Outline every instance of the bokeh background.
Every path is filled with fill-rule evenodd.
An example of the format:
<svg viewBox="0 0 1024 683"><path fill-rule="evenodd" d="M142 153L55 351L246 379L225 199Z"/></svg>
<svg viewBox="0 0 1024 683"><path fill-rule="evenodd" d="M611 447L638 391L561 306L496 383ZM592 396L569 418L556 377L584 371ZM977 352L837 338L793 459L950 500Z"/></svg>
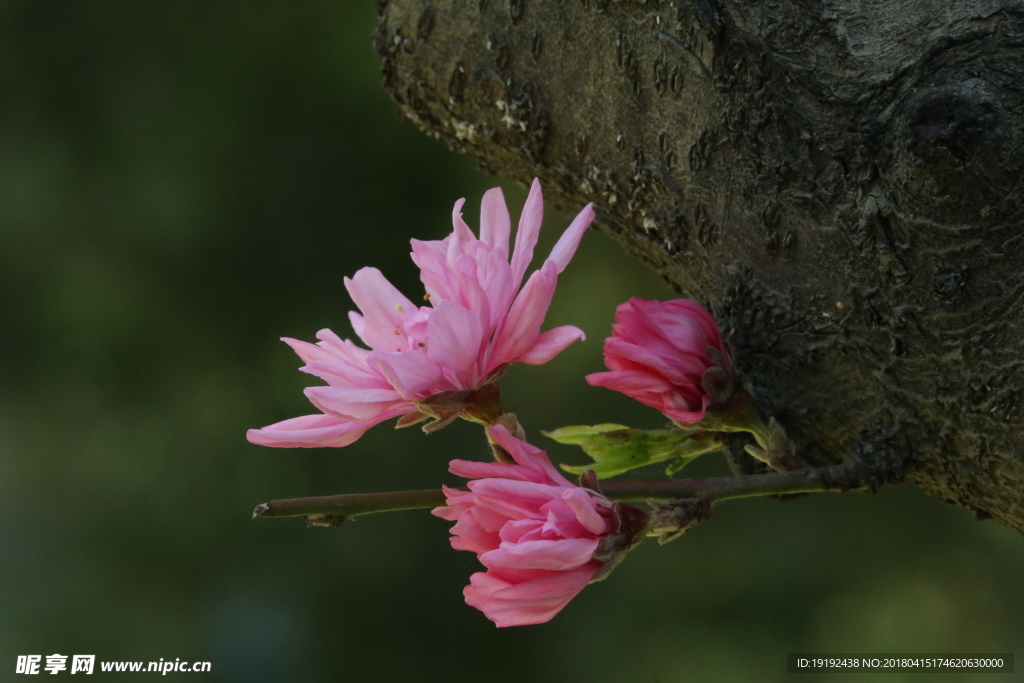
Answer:
<svg viewBox="0 0 1024 683"><path fill-rule="evenodd" d="M483 190L501 184L516 216L524 189L489 176L398 118L380 83L369 39L375 23L373 0L264 2L173 0L83 2L10 0L0 3L0 560L0 680L13 680L17 654L96 654L99 660L210 660L212 674L170 674L213 681L786 681L785 654L794 651L1020 652L1024 636L1024 538L902 486L871 494L823 495L782 504L757 499L721 505L712 521L666 547L645 543L605 582L588 588L548 625L500 630L462 602L461 590L477 562L448 546L448 524L421 511L364 517L339 529L306 528L300 520L249 520L253 505L272 498L456 484L446 460L482 455L479 430L465 421L431 436L379 426L349 449L279 450L249 445L244 430L312 411L300 391L311 381L279 336L311 340L322 326L350 336L343 278L365 265L376 265L412 297L421 289L407 251L409 237L440 238L450 230L450 205L464 195L471 225ZM643 428L660 426L660 415L611 392L587 387L581 376L601 369L600 348L617 303L631 296L668 299L675 295L606 237L592 231L561 280L548 325L576 323L591 336L545 367L515 367L502 382L506 404L557 462L582 462L581 455L538 434L559 425L619 421ZM550 245L570 218L549 208L545 240ZM695 464L699 474L725 472L721 461ZM991 680L993 676L943 674L942 681ZM891 674L886 680L923 680L916 674Z"/></svg>

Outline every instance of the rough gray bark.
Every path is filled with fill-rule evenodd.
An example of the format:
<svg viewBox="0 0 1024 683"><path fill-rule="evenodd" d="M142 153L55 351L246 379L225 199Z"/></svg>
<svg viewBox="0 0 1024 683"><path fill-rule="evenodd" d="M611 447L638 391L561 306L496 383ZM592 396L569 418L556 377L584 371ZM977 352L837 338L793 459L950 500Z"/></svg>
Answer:
<svg viewBox="0 0 1024 683"><path fill-rule="evenodd" d="M765 0L585 1L495 0L391 0L381 3L376 48L382 59L385 86L409 119L488 169L524 181L539 175L552 201L569 209L596 200L601 226L684 294L708 303L729 337L746 383L763 410L785 424L804 457L817 464L835 463L853 452L907 465L907 478L934 495L1024 532L1024 433L1021 428L1024 351L1022 144L1024 137L1024 3L1012 0Z"/></svg>

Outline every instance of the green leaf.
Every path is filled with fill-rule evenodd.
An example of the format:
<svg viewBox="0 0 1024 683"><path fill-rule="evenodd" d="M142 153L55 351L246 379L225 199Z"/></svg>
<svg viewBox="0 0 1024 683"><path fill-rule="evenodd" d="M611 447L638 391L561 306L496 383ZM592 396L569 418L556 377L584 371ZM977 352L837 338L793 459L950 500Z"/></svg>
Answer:
<svg viewBox="0 0 1024 683"><path fill-rule="evenodd" d="M594 460L593 464L581 466L560 465L565 471L579 475L589 469L593 469L599 478L610 478L635 468L662 461L676 460L668 467L673 473L703 453L723 449L722 444L705 432L697 430L647 430L633 429L617 424L601 424L590 426L573 426L565 427L543 434L561 443L579 445Z"/></svg>

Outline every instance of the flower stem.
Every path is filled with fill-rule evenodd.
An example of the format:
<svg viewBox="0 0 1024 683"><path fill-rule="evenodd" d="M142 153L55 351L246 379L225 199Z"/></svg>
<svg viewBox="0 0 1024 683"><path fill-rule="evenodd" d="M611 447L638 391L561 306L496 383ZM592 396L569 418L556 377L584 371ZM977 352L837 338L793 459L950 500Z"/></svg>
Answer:
<svg viewBox="0 0 1024 683"><path fill-rule="evenodd" d="M711 502L744 497L815 492L838 492L875 486L865 464L857 458L852 458L839 465L774 473L692 479L674 479L654 481L606 481L601 484L602 492L610 498L624 502L660 499L704 498ZM274 500L257 506L252 517L305 517L310 523L335 526L357 515L396 510L430 508L445 505L445 495L441 489L354 494Z"/></svg>
<svg viewBox="0 0 1024 683"><path fill-rule="evenodd" d="M692 479L673 479L658 481L632 481L602 482L602 492L609 497L625 502L658 499L704 498L713 502L736 498L787 494L821 492L839 492L870 487L861 463L853 458L840 465L818 468L806 468L784 472Z"/></svg>
<svg viewBox="0 0 1024 683"><path fill-rule="evenodd" d="M764 462L777 471L786 471L803 469L803 465L795 456L794 450L781 425L773 418L766 425L751 398L741 389L736 394L728 410L714 415L708 414L695 425L711 431L732 432L747 432L753 436L758 446L747 446L746 451L752 456ZM692 428L694 425L685 425Z"/></svg>
<svg viewBox="0 0 1024 683"><path fill-rule="evenodd" d="M253 518L293 517L300 516L306 517L329 516L342 519L336 523L358 515L397 510L430 508L444 505L446 497L441 489L422 490L376 493L362 493L275 500L257 505L253 513Z"/></svg>

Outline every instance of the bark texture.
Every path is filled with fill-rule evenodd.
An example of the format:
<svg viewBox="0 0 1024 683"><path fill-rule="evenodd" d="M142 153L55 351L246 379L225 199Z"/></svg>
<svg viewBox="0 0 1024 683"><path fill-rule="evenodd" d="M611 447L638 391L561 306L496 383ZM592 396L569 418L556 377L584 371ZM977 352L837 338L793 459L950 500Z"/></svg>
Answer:
<svg viewBox="0 0 1024 683"><path fill-rule="evenodd" d="M1024 353L1024 2L1007 0L676 0L672 1L390 0L381 3L375 46L382 60L385 87L413 122L488 169L525 182L539 175L551 200L572 210L593 199L598 205L600 225L683 294L709 304L729 339L749 389L765 412L781 420L807 460L824 466L856 452L905 472L908 479L934 495L1024 532L1024 431L1021 427Z"/></svg>

